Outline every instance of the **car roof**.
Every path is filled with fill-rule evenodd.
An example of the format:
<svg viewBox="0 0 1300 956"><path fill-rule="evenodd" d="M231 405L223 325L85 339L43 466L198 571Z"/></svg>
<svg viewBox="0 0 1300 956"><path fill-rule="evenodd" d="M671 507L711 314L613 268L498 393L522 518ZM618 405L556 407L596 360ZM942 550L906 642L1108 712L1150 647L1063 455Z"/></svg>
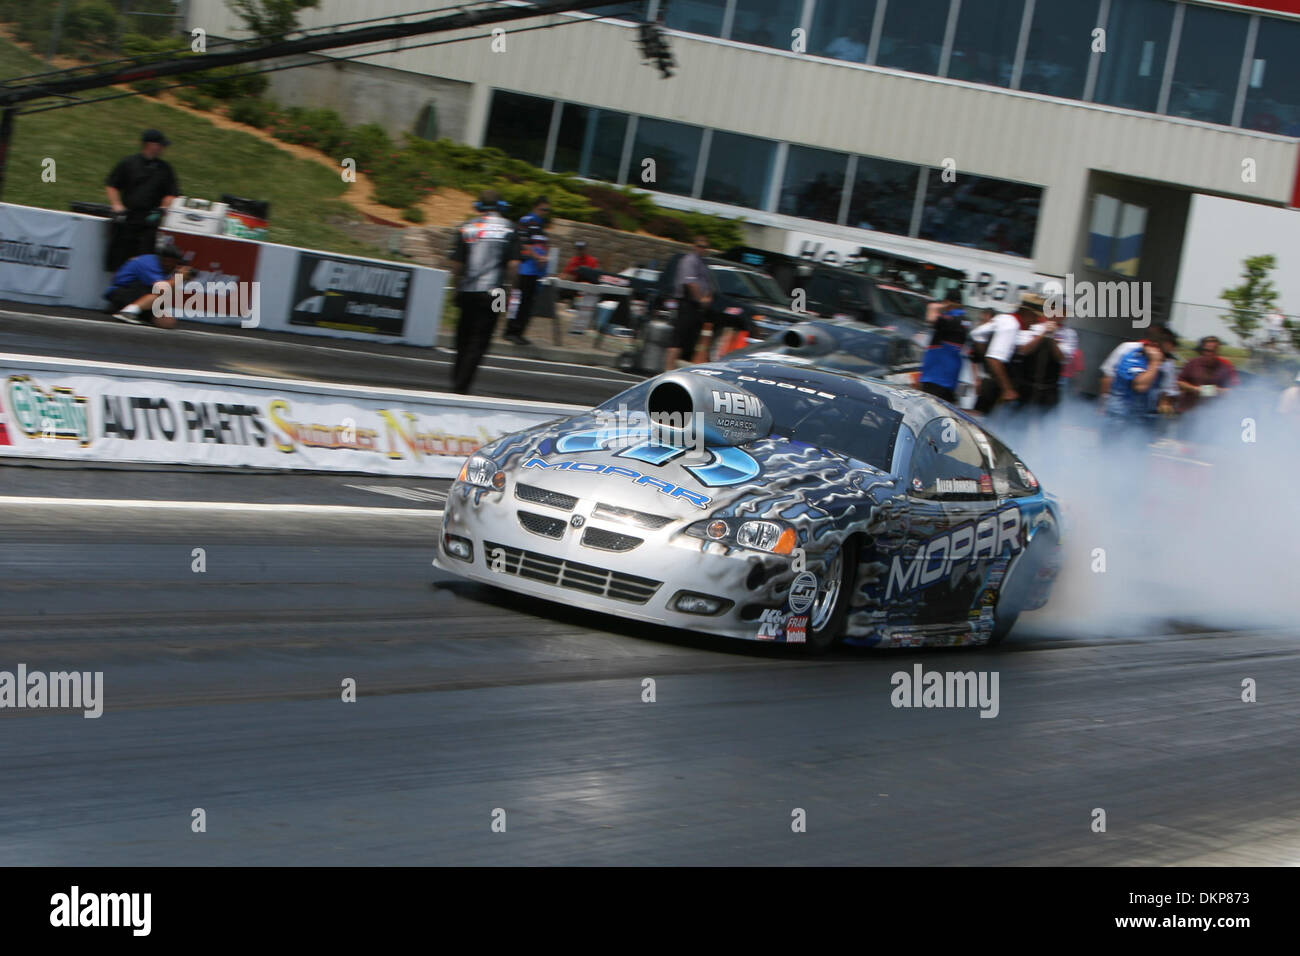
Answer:
<svg viewBox="0 0 1300 956"><path fill-rule="evenodd" d="M816 369L801 365L785 364L770 360L736 359L728 362L699 366L688 371L700 369L717 370L724 374L717 376L710 370L710 376L723 378L745 375L806 385L831 394L872 402L883 398L896 411L902 414L902 422L916 431L934 418L954 414L966 421L972 421L967 415L944 404L928 394L909 387L840 373L830 369Z"/></svg>

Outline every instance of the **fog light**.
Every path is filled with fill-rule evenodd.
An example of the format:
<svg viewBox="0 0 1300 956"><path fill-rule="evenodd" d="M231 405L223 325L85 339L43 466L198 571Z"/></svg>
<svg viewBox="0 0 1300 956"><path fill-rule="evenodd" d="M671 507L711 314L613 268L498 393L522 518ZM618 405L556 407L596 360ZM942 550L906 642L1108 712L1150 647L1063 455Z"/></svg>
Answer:
<svg viewBox="0 0 1300 956"><path fill-rule="evenodd" d="M469 562L473 560L473 548L470 539L447 533L444 536L444 551L448 554L461 560Z"/></svg>
<svg viewBox="0 0 1300 956"><path fill-rule="evenodd" d="M683 613L707 616L714 616L727 610L733 605L732 601L716 597L690 592L679 592L672 605L675 610Z"/></svg>
<svg viewBox="0 0 1300 956"><path fill-rule="evenodd" d="M494 489L501 492L505 487L506 483L506 474L502 471L496 471L491 478L491 484Z"/></svg>
<svg viewBox="0 0 1300 956"><path fill-rule="evenodd" d="M728 527L725 521L718 520L709 523L706 530L707 535L713 539L720 539L725 537L728 532Z"/></svg>

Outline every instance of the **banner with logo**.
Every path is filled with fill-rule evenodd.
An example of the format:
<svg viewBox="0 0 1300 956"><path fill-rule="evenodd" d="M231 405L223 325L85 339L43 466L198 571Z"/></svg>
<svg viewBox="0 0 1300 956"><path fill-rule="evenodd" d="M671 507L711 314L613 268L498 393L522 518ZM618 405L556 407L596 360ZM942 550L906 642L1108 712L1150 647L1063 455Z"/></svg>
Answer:
<svg viewBox="0 0 1300 956"><path fill-rule="evenodd" d="M444 478L457 476L463 460L480 447L502 436L555 418L569 410L559 406L481 407L484 403L417 393L393 401L318 395L291 389L241 387L49 371L15 364L0 365L0 456L52 458L91 461L191 464L366 473Z"/></svg>
<svg viewBox="0 0 1300 956"><path fill-rule="evenodd" d="M15 292L27 295L56 298L62 295L66 286L73 253L73 233L77 222L71 217L51 217L42 210L8 204L0 204L0 292Z"/></svg>
<svg viewBox="0 0 1300 956"><path fill-rule="evenodd" d="M412 269L366 260L307 252L299 254L289 324L397 337L404 335L413 275Z"/></svg>

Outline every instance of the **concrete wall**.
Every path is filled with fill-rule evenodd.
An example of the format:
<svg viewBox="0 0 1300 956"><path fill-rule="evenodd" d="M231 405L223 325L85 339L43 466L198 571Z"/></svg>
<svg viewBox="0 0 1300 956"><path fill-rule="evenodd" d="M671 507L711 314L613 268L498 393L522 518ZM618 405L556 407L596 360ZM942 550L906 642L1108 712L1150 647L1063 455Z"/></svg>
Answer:
<svg viewBox="0 0 1300 956"><path fill-rule="evenodd" d="M439 136L463 141L468 133L467 123L472 87L469 83L352 61L342 61L313 57L314 65L271 73L270 97L284 105L314 108L323 107L337 110L349 125L378 122L393 137L412 131L424 107L431 102L436 104Z"/></svg>

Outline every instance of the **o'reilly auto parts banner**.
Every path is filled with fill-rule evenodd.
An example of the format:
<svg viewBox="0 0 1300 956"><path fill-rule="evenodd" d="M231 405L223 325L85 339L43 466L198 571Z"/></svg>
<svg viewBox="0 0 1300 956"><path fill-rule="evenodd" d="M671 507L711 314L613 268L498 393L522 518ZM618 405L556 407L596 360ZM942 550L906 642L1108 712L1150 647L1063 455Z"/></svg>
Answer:
<svg viewBox="0 0 1300 956"><path fill-rule="evenodd" d="M410 268L384 265L371 261L303 252L299 257L290 317L290 324L399 337L404 334L413 272Z"/></svg>
<svg viewBox="0 0 1300 956"><path fill-rule="evenodd" d="M0 290L56 298L63 294L72 254L72 237L76 222L73 217L53 218L43 210L8 204L0 204Z"/></svg>
<svg viewBox="0 0 1300 956"><path fill-rule="evenodd" d="M31 370L0 366L0 456L56 458L73 460L215 465L371 473L431 477L454 477L467 456L489 441L555 417L555 410L500 411L453 404L455 399L400 402L338 398L256 387L245 388Z"/></svg>

